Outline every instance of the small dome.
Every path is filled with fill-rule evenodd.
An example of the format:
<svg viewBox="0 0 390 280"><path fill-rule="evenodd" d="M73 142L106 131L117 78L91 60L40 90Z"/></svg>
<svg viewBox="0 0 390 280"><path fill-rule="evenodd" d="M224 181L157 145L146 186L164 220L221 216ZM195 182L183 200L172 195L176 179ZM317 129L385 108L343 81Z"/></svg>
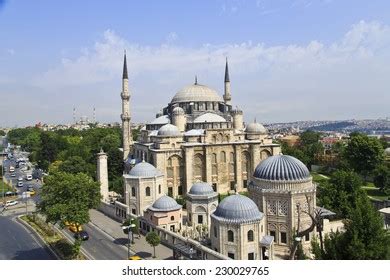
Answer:
<svg viewBox="0 0 390 280"><path fill-rule="evenodd" d="M201 101L214 102L223 102L222 98L220 97L216 91L204 85L196 84L194 84L189 86L185 87L176 93L171 102L171 103L188 102L197 102Z"/></svg>
<svg viewBox="0 0 390 280"><path fill-rule="evenodd" d="M285 155L276 155L267 158L258 165L255 170L253 176L259 179L269 180L276 181L290 181L305 180L311 177L310 173L307 167L299 160L291 156Z"/></svg>
<svg viewBox="0 0 390 280"><path fill-rule="evenodd" d="M204 135L204 130L202 129L192 129L184 133L185 136L199 136Z"/></svg>
<svg viewBox="0 0 390 280"><path fill-rule="evenodd" d="M390 156L390 147L386 148L384 152L386 156Z"/></svg>
<svg viewBox="0 0 390 280"><path fill-rule="evenodd" d="M221 201L221 202L216 209L216 211L210 216L218 220L230 223L238 223L253 222L258 221L262 219L263 215L259 210L256 204L249 198L245 196L239 194L235 194L227 197Z"/></svg>
<svg viewBox="0 0 390 280"><path fill-rule="evenodd" d="M161 197L154 202L152 206L149 207L150 210L155 211L162 211L166 212L167 211L171 211L178 210L182 208L182 206L177 203L174 199L166 195Z"/></svg>
<svg viewBox="0 0 390 280"><path fill-rule="evenodd" d="M163 126L158 130L157 136L180 136L181 134L177 126L171 124L167 124Z"/></svg>
<svg viewBox="0 0 390 280"><path fill-rule="evenodd" d="M177 115L184 115L185 113L184 109L183 109L180 107L176 107L172 110L172 114Z"/></svg>
<svg viewBox="0 0 390 280"><path fill-rule="evenodd" d="M254 134L267 134L267 130L266 129L262 124L255 122L248 124L245 129L246 134L247 133Z"/></svg>
<svg viewBox="0 0 390 280"><path fill-rule="evenodd" d="M167 115L164 115L160 116L155 119L148 124L156 125L165 124L169 124L170 122L170 120L168 116Z"/></svg>
<svg viewBox="0 0 390 280"><path fill-rule="evenodd" d="M226 120L222 117L216 114L212 113L206 113L199 116L200 117L195 118L194 123L201 123L208 122L206 123L219 122L226 122Z"/></svg>
<svg viewBox="0 0 390 280"><path fill-rule="evenodd" d="M129 173L128 174L135 177L153 177L162 175L162 173L155 167L151 164L147 162L141 162L137 164L129 171Z"/></svg>
<svg viewBox="0 0 390 280"><path fill-rule="evenodd" d="M196 182L198 183L194 183L190 189L189 194L196 195L209 195L214 194L214 191L212 187L209 183L201 182Z"/></svg>

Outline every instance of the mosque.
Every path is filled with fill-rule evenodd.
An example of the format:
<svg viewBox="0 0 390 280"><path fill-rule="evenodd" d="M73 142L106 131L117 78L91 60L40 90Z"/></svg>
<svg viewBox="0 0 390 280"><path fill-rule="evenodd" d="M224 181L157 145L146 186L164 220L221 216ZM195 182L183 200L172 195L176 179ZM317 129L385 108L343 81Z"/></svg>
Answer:
<svg viewBox="0 0 390 280"><path fill-rule="evenodd" d="M187 86L177 92L166 107L141 129L138 140L132 141L130 126L130 96L128 84L126 53L124 59L122 86L122 121L125 170L123 177L125 198L124 203L130 216L140 218L140 227L146 232L156 227L180 234L189 225L200 230L202 235L207 237L209 248L232 259L260 259L287 258L294 240L294 235L297 229L302 230L308 229L313 225L312 216L316 208L316 186L306 166L296 158L281 154L281 148L270 139L264 126L256 122L244 124L242 110L233 108L228 65L226 60L224 80L224 93L222 97L214 90L195 81L192 85ZM315 232L310 229L300 241L308 249ZM179 196L185 200L185 209L176 200ZM221 202L218 198L220 194L227 195Z"/></svg>

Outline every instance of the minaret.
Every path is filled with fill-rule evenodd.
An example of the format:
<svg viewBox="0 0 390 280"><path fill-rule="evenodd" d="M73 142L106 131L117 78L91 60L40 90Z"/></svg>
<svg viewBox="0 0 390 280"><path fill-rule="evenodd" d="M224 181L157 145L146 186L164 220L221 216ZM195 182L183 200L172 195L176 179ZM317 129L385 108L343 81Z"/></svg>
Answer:
<svg viewBox="0 0 390 280"><path fill-rule="evenodd" d="M109 202L108 175L107 156L101 148L100 153L97 154L97 181L100 182L100 188L101 200L105 202Z"/></svg>
<svg viewBox="0 0 390 280"><path fill-rule="evenodd" d="M122 90L121 94L122 104L122 112L121 117L122 123L123 145L123 157L125 161L129 155L131 146L132 146L132 138L130 124L130 109L129 107L130 95L128 87L128 77L127 66L126 53L125 51L124 56L123 72L122 83Z"/></svg>
<svg viewBox="0 0 390 280"><path fill-rule="evenodd" d="M231 105L231 96L230 85L230 81L228 67L228 61L226 57L225 75L224 84L224 96L223 94L224 101L226 105Z"/></svg>

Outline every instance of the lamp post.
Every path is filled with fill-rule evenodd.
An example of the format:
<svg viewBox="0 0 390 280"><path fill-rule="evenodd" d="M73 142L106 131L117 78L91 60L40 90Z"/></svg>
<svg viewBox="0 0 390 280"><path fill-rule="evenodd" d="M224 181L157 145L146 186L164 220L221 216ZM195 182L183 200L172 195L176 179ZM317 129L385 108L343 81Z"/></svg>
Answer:
<svg viewBox="0 0 390 280"><path fill-rule="evenodd" d="M132 231L130 230L136 226L137 225L131 224L128 226L122 226L123 231L124 230L127 230L128 232L128 260L130 257L130 231L132 235L132 242L134 242L134 235Z"/></svg>

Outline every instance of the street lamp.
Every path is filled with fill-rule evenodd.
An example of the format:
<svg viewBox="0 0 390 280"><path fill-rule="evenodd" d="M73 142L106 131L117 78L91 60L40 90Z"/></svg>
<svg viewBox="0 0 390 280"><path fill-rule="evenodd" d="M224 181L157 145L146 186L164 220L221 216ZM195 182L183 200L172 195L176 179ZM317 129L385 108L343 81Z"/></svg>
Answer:
<svg viewBox="0 0 390 280"><path fill-rule="evenodd" d="M128 232L128 260L130 257L130 231L132 235L132 243L134 243L134 235L131 229L137 226L135 224L131 224L128 226L122 226L122 228L125 232L126 229Z"/></svg>

